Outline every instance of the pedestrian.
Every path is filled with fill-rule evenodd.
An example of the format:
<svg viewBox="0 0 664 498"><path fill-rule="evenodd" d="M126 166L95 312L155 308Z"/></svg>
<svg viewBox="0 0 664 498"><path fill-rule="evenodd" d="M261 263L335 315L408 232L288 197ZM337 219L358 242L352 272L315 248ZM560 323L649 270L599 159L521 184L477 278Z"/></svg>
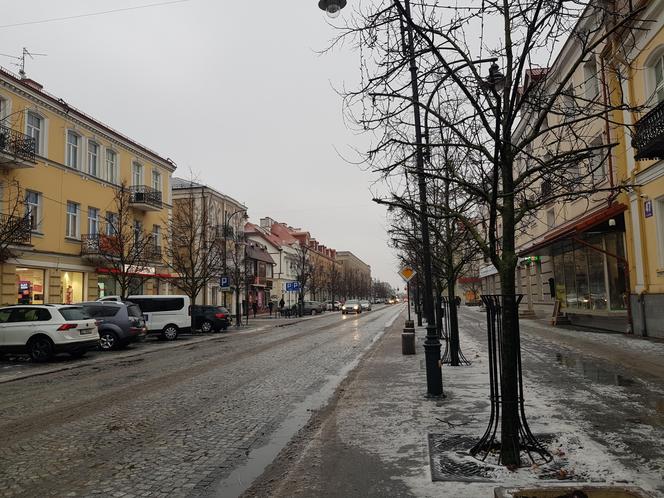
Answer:
<svg viewBox="0 0 664 498"><path fill-rule="evenodd" d="M258 305L256 301L255 301L252 303L253 317L256 318L257 311L258 309Z"/></svg>
<svg viewBox="0 0 664 498"><path fill-rule="evenodd" d="M285 302L282 294L282 297L279 302L279 310L282 317L283 317L285 313L284 312Z"/></svg>
<svg viewBox="0 0 664 498"><path fill-rule="evenodd" d="M268 304L269 312L271 318L272 316L274 304L271 300Z"/></svg>
<svg viewBox="0 0 664 498"><path fill-rule="evenodd" d="M462 299L458 296L456 296L455 299L455 303L457 306L457 308L460 308L461 300Z"/></svg>

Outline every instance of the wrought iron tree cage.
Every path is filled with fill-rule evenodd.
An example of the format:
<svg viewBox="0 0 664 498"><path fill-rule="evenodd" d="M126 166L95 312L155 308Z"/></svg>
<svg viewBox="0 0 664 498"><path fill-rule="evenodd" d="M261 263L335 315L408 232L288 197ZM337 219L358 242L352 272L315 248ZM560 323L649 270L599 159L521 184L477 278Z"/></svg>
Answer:
<svg viewBox="0 0 664 498"><path fill-rule="evenodd" d="M445 349L441 359L442 364L452 364L452 358L450 344L450 332L451 328L450 315L450 306L456 306L456 303L450 303L449 297L441 297L442 319L442 338L445 343ZM459 365L470 366L471 362L467 359L461 350L460 345L458 346L458 355Z"/></svg>
<svg viewBox="0 0 664 498"><path fill-rule="evenodd" d="M471 455L482 461L486 460L489 455L494 454L498 455L497 465L501 463L500 453L501 443L497 435L504 401L501 395L501 353L503 334L502 321L505 297L509 297L515 300L517 308L523 297L522 293L513 296L495 295L482 295L481 299L486 307L490 392L490 401L491 409L489 423L484 434L470 451ZM518 384L517 396L518 410L518 443L521 455L525 454L533 463L541 464L550 462L553 457L531 432L525 414L523 388L519 325L517 319L515 323Z"/></svg>

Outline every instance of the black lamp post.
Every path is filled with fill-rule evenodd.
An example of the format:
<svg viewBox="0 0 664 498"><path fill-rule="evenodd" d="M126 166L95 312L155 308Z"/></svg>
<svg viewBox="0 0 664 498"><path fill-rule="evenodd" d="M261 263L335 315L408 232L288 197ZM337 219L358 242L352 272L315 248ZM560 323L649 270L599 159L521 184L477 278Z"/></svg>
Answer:
<svg viewBox="0 0 664 498"><path fill-rule="evenodd" d="M223 228L223 246L224 250L223 261L223 270L224 276L228 277L227 272L228 271L227 264L227 240L230 227L230 222L232 218L236 215L240 213L245 213L243 217L246 220L246 209L239 209L227 216L225 216ZM236 306L236 325L240 326L240 320L239 299L237 299ZM227 306L226 297L226 292L222 290L223 298L223 306L226 307ZM239 292L235 294L239 297ZM237 288L237 281L235 284ZM237 244L237 241L233 242Z"/></svg>

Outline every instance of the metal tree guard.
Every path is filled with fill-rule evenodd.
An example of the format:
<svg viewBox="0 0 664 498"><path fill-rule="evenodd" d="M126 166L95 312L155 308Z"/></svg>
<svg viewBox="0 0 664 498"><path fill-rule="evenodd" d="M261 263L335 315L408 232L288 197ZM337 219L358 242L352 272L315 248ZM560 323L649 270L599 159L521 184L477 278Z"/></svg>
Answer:
<svg viewBox="0 0 664 498"><path fill-rule="evenodd" d="M445 342L445 350L441 360L442 364L452 364L450 349L449 345L450 343L450 301L448 297L441 297L443 316L443 320L442 337ZM458 354L459 356L459 365L470 366L471 362L467 359L461 350L460 345L459 346ZM456 302L452 304L456 306Z"/></svg>
<svg viewBox="0 0 664 498"><path fill-rule="evenodd" d="M477 444L470 451L471 455L484 462L489 454L496 452L498 456L498 464L500 464L500 440L496 436L499 425L502 405L500 380L501 364L502 327L503 295L484 295L480 297L486 306L487 320L487 329L491 412L488 426L484 434ZM518 431L520 452L525 452L533 463L549 463L553 457L535 437L530 430L525 416L519 329L517 320L516 329L518 388L519 424ZM518 306L524 295L516 294L516 305Z"/></svg>

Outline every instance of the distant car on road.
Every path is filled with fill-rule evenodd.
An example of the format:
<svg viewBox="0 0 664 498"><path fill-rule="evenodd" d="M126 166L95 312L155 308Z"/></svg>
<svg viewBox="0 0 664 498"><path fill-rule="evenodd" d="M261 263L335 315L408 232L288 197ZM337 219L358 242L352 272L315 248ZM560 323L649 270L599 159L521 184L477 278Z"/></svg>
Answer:
<svg viewBox="0 0 664 498"><path fill-rule="evenodd" d="M99 343L100 349L107 351L125 347L130 343L144 339L147 334L147 330L140 307L136 303L111 301L82 302L78 304L85 309L90 316L96 320L100 338Z"/></svg>
<svg viewBox="0 0 664 498"><path fill-rule="evenodd" d="M342 307L342 314L357 313L361 313L362 311L362 307L359 301L357 300L347 300Z"/></svg>
<svg viewBox="0 0 664 498"><path fill-rule="evenodd" d="M342 304L338 301L327 301L326 300L325 305L327 311L337 311L341 309Z"/></svg>
<svg viewBox="0 0 664 498"><path fill-rule="evenodd" d="M326 310L323 304L317 301L303 301L303 314L317 315L318 313L322 313Z"/></svg>
<svg viewBox="0 0 664 498"><path fill-rule="evenodd" d="M363 311L371 311L372 307L371 308L371 303L367 300L361 300L360 303L361 306Z"/></svg>
<svg viewBox="0 0 664 498"><path fill-rule="evenodd" d="M194 327L206 333L214 331L217 332L227 330L230 322L230 312L225 308L220 306L202 305L194 305L192 308L192 314L194 318Z"/></svg>
<svg viewBox="0 0 664 498"><path fill-rule="evenodd" d="M44 362L50 360L56 353L68 353L74 357L82 357L89 349L96 349L99 344L99 334L95 320L89 315L83 307L75 305L21 305L0 307L0 352L19 353L28 353L35 362Z"/></svg>

